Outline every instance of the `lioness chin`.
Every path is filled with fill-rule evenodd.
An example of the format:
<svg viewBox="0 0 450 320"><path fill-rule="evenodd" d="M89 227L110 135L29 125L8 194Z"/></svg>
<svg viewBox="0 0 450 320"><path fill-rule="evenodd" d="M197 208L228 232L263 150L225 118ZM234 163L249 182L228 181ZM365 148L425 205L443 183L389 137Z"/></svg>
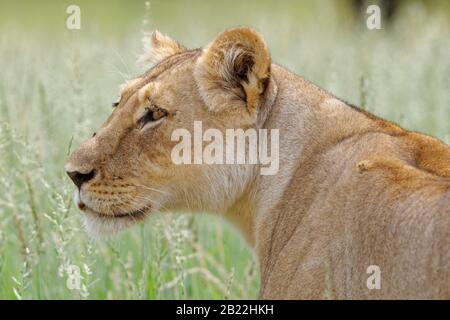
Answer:
<svg viewBox="0 0 450 320"><path fill-rule="evenodd" d="M270 54L262 36L252 29L243 27L223 31L204 49L188 50L167 36L154 32L150 38L151 45L142 60L149 69L143 75L125 84L111 115L93 136L72 153L65 168L77 188L76 195L79 208L85 212L88 226L95 233L112 233L157 212L209 212L224 216L239 229L258 255L261 272L260 297L267 299L326 298L349 299L402 298L450 298L450 148L435 138L419 133L407 131L344 102L271 61ZM223 133L227 128L279 130L279 171L274 175L260 175L261 165L174 164L170 155L177 142L172 139L173 130L183 128L192 133L194 121L201 121L204 129L212 128ZM369 289L367 269L372 265L379 267L380 287Z"/></svg>

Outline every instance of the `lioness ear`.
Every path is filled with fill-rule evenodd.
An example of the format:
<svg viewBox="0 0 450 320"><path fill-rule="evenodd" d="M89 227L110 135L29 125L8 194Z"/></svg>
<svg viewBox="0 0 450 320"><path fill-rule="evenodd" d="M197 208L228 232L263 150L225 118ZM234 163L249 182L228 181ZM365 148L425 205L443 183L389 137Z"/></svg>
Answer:
<svg viewBox="0 0 450 320"><path fill-rule="evenodd" d="M251 28L241 27L227 30L219 34L216 38L204 51L197 63L195 71L195 77L202 97L210 110L219 111L228 108L246 108L251 115L255 116L260 97L264 91L270 74L270 67L271 61L269 52L265 42L261 35Z"/></svg>
<svg viewBox="0 0 450 320"><path fill-rule="evenodd" d="M182 52L186 50L183 46L171 38L161 33L157 30L152 32L149 40L148 38L144 40L144 53L139 57L138 61L143 67L147 69L153 66L161 61L166 58L174 54Z"/></svg>

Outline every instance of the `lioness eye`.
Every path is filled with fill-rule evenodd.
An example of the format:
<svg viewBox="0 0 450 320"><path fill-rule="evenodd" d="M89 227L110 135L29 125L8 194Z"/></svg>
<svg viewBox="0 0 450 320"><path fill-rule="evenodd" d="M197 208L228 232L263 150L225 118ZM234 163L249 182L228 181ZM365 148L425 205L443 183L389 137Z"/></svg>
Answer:
<svg viewBox="0 0 450 320"><path fill-rule="evenodd" d="M138 123L141 128L145 126L147 123L156 121L166 116L167 114L168 113L164 110L156 106L150 106L152 107L147 107L146 110L145 114L138 120Z"/></svg>

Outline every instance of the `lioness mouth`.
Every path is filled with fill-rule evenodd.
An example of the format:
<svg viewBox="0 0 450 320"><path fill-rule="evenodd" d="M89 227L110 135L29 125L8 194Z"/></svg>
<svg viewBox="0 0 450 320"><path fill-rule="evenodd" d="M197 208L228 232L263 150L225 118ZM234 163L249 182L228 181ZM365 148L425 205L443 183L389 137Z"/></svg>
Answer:
<svg viewBox="0 0 450 320"><path fill-rule="evenodd" d="M146 206L140 209L135 210L128 212L113 212L109 214L98 212L92 209L87 207L86 205L82 204L83 208L79 208L83 211L91 214L101 218L123 218L142 219L146 217L151 208L151 205Z"/></svg>

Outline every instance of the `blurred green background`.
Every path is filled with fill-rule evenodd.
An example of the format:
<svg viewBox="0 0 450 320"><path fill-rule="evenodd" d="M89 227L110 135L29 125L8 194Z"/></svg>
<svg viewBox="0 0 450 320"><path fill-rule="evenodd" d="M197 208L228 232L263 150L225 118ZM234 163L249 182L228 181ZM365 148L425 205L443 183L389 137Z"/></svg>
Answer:
<svg viewBox="0 0 450 320"><path fill-rule="evenodd" d="M115 101L120 83L140 73L134 61L141 50L141 39L151 30L156 28L191 48L204 46L219 32L228 27L239 25L252 25L265 36L274 60L346 100L380 116L390 119L407 128L432 134L449 143L450 126L450 0L397 1L392 17L383 17L381 30L367 30L364 8L375 1L361 2L358 10L353 0L290 1L256 0L242 1L150 1L147 6L144 1L8 1L0 0L0 299L156 299L173 298L204 299L229 298L258 298L259 276L256 259L239 234L217 217L177 215L156 216L108 241L95 241L86 236L82 226L82 217L72 204L72 186L63 172L63 165L69 151L89 136L109 116L111 102ZM67 8L72 3L81 8L81 30L66 29ZM72 281L76 271L80 272L80 283Z"/></svg>

